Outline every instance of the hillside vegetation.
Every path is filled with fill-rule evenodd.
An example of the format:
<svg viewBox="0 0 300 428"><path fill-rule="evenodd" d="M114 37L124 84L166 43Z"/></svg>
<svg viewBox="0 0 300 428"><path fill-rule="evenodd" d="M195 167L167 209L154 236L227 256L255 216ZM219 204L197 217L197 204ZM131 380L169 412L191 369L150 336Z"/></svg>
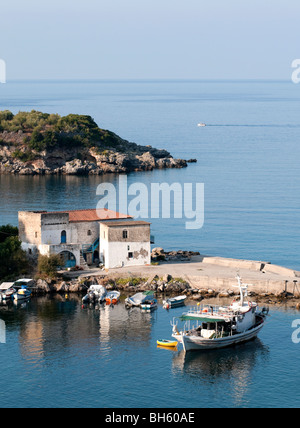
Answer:
<svg viewBox="0 0 300 428"><path fill-rule="evenodd" d="M88 147L99 146L108 147L113 145L117 146L119 141L116 135L109 131L100 129L95 122L90 116L73 114L63 117L57 114L50 114L34 111L28 112L20 112L15 115L9 111L4 111L0 112L0 133L6 132L9 133L23 133L24 137L22 142L17 145L26 146L28 150L32 151L41 152L45 150L49 151L60 148L81 147L83 146ZM7 141L0 140L0 144L5 145Z"/></svg>

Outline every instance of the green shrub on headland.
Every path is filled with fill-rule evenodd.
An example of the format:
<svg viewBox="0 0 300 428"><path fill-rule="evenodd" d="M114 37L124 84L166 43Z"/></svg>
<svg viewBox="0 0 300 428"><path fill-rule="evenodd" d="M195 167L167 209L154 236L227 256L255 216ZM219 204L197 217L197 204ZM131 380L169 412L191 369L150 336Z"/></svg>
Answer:
<svg viewBox="0 0 300 428"><path fill-rule="evenodd" d="M119 140L116 135L109 131L105 130L99 128L91 116L71 114L63 117L57 114L50 114L39 112L34 110L30 112L20 112L15 115L12 112L8 111L0 111L0 134L6 131L10 133L17 133L21 131L24 135L22 145L29 150L32 150L39 153L45 150L49 151L61 148L61 149L77 147L108 147L113 147L119 144ZM0 138L2 146L4 144L3 139ZM27 160L19 157L20 160Z"/></svg>

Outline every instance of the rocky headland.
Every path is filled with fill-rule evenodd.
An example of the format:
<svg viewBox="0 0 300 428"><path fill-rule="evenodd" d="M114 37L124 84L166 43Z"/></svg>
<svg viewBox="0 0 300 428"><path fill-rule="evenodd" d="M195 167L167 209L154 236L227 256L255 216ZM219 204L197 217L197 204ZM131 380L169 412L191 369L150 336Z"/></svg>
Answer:
<svg viewBox="0 0 300 428"><path fill-rule="evenodd" d="M91 117L72 114L64 117L54 114L50 114L34 111L28 113L23 111L14 116L10 111L0 111L0 174L41 175L99 175L107 173L127 173L135 171L142 171L169 168L185 168L188 163L196 160L174 159L170 153L163 149L158 149L129 142L110 131L99 128Z"/></svg>

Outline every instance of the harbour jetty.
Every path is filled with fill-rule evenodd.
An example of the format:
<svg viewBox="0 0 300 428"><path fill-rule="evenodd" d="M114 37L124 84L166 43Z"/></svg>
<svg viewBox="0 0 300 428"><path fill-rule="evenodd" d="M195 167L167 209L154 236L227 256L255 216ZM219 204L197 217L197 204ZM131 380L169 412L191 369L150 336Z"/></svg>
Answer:
<svg viewBox="0 0 300 428"><path fill-rule="evenodd" d="M272 298L276 302L294 298L300 298L300 272L273 264L270 262L232 259L228 258L205 256L196 252L186 251L178 251L166 252L162 249L154 249L151 254L155 258L159 258L160 262L154 262L149 266L132 266L128 268L120 268L101 271L92 268L87 271L71 272L64 274L64 280L49 284L44 279L37 282L39 290L65 292L76 292L85 290L90 285L95 282L103 284L110 289L116 289L126 292L134 292L148 290L153 290L158 293L165 294L186 294L193 300L215 297L227 298L239 293L235 286L237 272L242 278L243 282L248 284L249 294L266 298L272 303Z"/></svg>

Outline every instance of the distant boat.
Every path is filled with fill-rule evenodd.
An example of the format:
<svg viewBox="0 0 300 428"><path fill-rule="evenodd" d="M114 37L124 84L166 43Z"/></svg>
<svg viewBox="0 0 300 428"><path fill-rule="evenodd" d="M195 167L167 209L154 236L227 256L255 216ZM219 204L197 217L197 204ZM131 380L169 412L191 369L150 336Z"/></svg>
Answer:
<svg viewBox="0 0 300 428"><path fill-rule="evenodd" d="M205 127L208 126L204 123L198 123L198 127Z"/></svg>
<svg viewBox="0 0 300 428"><path fill-rule="evenodd" d="M179 307L184 305L187 298L187 296L183 295L182 296L178 296L173 298L169 298L169 299L163 301L163 305L164 309L170 309L175 307Z"/></svg>
<svg viewBox="0 0 300 428"><path fill-rule="evenodd" d="M106 296L105 301L106 299L106 304L109 305L114 304L112 305L117 304L120 298L120 292L116 291L110 291Z"/></svg>

